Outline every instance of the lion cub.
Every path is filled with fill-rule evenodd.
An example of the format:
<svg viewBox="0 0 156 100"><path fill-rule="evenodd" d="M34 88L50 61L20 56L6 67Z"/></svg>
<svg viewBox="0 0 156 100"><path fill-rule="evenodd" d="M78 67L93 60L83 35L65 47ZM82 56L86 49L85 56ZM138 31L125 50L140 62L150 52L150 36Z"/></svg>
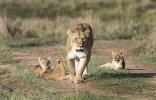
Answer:
<svg viewBox="0 0 156 100"><path fill-rule="evenodd" d="M66 60L65 60L62 58L56 60L56 66L55 64L54 69L48 72L43 74L43 76L45 79L52 80L63 80L68 79L68 77L65 73L65 68L67 64Z"/></svg>
<svg viewBox="0 0 156 100"><path fill-rule="evenodd" d="M52 70L51 67L50 61L50 57L48 58L42 58L38 57L39 65L35 66L34 71L41 76L43 76L44 73Z"/></svg>
<svg viewBox="0 0 156 100"><path fill-rule="evenodd" d="M125 67L125 61L123 55L123 51L121 50L112 50L112 62L111 63L107 63L105 64L100 66L100 68L104 67L105 68L118 70L116 69L124 69Z"/></svg>

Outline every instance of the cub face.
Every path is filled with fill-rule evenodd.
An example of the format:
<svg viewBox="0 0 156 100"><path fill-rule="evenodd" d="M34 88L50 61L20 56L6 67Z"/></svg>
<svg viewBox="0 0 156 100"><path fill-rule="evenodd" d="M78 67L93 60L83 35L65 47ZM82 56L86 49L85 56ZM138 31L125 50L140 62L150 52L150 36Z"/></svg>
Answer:
<svg viewBox="0 0 156 100"><path fill-rule="evenodd" d="M112 50L112 60L118 63L123 59L123 51L121 50Z"/></svg>
<svg viewBox="0 0 156 100"><path fill-rule="evenodd" d="M56 61L58 66L61 67L65 68L67 64L66 60L61 57L62 58L57 59Z"/></svg>
<svg viewBox="0 0 156 100"><path fill-rule="evenodd" d="M49 58L42 58L38 57L39 63L42 68L42 69L47 70L51 68L50 60L50 56Z"/></svg>
<svg viewBox="0 0 156 100"><path fill-rule="evenodd" d="M92 32L91 28L88 27L91 27L87 25L89 24L78 24L76 27L67 31L68 37L71 39L73 47L72 49L73 49L77 52L82 52L85 50L86 44L87 46L89 36Z"/></svg>

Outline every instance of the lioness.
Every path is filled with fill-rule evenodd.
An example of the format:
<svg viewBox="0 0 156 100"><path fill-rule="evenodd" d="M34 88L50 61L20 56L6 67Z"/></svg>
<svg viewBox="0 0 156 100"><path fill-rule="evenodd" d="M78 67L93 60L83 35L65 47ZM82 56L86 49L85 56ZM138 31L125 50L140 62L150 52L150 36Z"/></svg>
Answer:
<svg viewBox="0 0 156 100"><path fill-rule="evenodd" d="M51 70L50 57L48 58L42 58L38 57L39 65L35 66L34 71L40 75L42 76L43 74L44 73Z"/></svg>
<svg viewBox="0 0 156 100"><path fill-rule="evenodd" d="M92 29L90 25L86 23L81 23L79 24L78 24L74 27L68 30L67 33L68 37L66 45L67 58L67 62L69 69L70 75L69 73L70 79L70 80L75 81L75 83L81 82L82 80L82 73L87 74L87 68L86 68L90 60L91 54L91 49L93 45L94 39L93 41ZM76 73L76 78L75 76Z"/></svg>
<svg viewBox="0 0 156 100"><path fill-rule="evenodd" d="M123 51L121 50L112 50L112 63L107 63L103 65L100 66L100 69L102 67L110 69L116 69L114 70L120 69L124 69L125 67L125 61L123 55Z"/></svg>
<svg viewBox="0 0 156 100"><path fill-rule="evenodd" d="M68 79L68 75L65 74L65 68L67 64L66 60L65 60L62 58L56 60L56 65L55 65L53 70L50 71L43 74L43 76L45 79L52 80L63 80Z"/></svg>

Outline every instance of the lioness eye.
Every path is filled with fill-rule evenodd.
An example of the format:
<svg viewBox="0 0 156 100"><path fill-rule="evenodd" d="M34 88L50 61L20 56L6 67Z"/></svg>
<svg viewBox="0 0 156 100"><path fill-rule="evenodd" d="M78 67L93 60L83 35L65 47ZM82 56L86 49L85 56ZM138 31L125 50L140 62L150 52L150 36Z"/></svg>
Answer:
<svg viewBox="0 0 156 100"><path fill-rule="evenodd" d="M77 38L73 39L76 41L77 41Z"/></svg>
<svg viewBox="0 0 156 100"><path fill-rule="evenodd" d="M81 40L86 41L86 39L84 38Z"/></svg>

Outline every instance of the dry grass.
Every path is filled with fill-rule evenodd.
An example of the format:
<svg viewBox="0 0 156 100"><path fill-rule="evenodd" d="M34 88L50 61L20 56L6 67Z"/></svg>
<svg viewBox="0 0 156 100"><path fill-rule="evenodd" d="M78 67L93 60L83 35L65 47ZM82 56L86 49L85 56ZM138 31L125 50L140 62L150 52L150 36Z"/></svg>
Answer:
<svg viewBox="0 0 156 100"><path fill-rule="evenodd" d="M8 36L8 32L7 28L6 23L2 17L0 15L0 37L8 37L9 35Z"/></svg>
<svg viewBox="0 0 156 100"><path fill-rule="evenodd" d="M67 29L80 22L84 22L89 23L93 27L95 40L96 39L133 39L143 38L149 34L150 34L152 29L155 24L155 15L156 11L154 10L156 6L156 2L152 0L145 1L143 0L138 1L134 0L130 1L126 0L114 1L116 0L104 0L106 1L100 0L94 1L70 0L68 2L59 0L52 0L54 1L46 0L32 0L34 1L29 0L25 1L26 0L18 0L14 1L10 0L1 0L0 2L1 14L6 16L7 20L6 25L7 23L9 33L13 37L23 37L42 36L46 34L51 35L57 38L62 39L66 39L66 33Z"/></svg>
<svg viewBox="0 0 156 100"><path fill-rule="evenodd" d="M151 34L145 39L138 42L138 47L135 49L138 54L145 54L149 55L150 54L154 54L155 56L156 52L156 38L155 40L156 35L155 31Z"/></svg>

